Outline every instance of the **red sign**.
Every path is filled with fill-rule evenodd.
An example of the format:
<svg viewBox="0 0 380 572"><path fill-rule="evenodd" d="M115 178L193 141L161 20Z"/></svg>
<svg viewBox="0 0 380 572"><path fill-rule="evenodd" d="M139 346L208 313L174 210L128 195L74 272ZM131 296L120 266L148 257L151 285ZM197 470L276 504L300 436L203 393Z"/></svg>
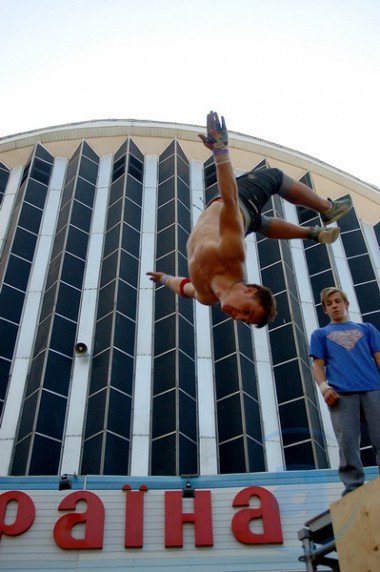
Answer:
<svg viewBox="0 0 380 572"><path fill-rule="evenodd" d="M71 511L57 519L53 531L53 536L57 546L63 549L103 549L105 510L102 500L95 493L83 490L70 493L59 504L58 511ZM237 541L248 545L283 543L279 507L276 499L269 491L261 487L249 487L240 491L233 500L232 507L247 507L236 512L232 518L231 525L232 533ZM165 509L164 519L165 529L165 548L183 547L183 526L189 523L195 527L195 547L213 547L213 535L211 491L207 490L194 491L193 512L183 512L182 491L164 491ZM14 536L23 534L32 526L35 518L35 506L31 497L22 491L10 491L0 494L0 541L2 534ZM144 540L144 509L147 487L143 485L137 490L132 490L128 484L122 488L126 493L125 526L125 548L143 548ZM6 513L10 502L17 502L17 510L14 522L6 525ZM84 538L74 538L73 527L79 523L84 524ZM255 533L250 528L251 521L259 521L263 532ZM260 502L260 507L250 509L250 501L253 497ZM83 500L86 504L86 510L76 511L77 504Z"/></svg>

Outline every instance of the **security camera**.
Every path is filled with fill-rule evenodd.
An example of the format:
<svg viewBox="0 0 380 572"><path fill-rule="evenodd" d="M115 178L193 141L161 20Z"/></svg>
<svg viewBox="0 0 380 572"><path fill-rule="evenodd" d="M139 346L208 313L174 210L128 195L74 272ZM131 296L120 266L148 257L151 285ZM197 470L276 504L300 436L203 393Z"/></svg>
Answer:
<svg viewBox="0 0 380 572"><path fill-rule="evenodd" d="M83 342L77 342L74 347L74 349L75 353L79 356L83 355L87 353L88 349L87 345Z"/></svg>

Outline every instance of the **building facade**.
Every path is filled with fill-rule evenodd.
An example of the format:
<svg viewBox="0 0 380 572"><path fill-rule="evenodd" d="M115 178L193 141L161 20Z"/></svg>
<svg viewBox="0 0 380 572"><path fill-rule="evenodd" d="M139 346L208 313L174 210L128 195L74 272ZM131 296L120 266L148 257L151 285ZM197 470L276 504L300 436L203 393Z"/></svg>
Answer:
<svg viewBox="0 0 380 572"><path fill-rule="evenodd" d="M309 241L274 241L258 235L247 236L247 280L269 286L276 296L279 311L276 320L261 331L228 319L218 307L208 308L178 297L164 287L155 287L145 274L151 269L187 276L186 242L192 227L216 188L216 172L212 158L197 137L199 126L111 120L67 125L0 139L0 409L0 475L5 478L70 475L201 478L210 475L217 476L329 470L337 467L337 447L326 408L316 388L307 351L311 331L328 322L319 304L319 293L325 286L340 286L349 294L351 319L370 322L380 329L380 190L313 158L249 136L230 133L231 158L237 175L252 169L276 167L313 188L318 194L335 198L350 194L355 207L339 223L341 235L336 243L327 246ZM266 214L309 226L320 223L319 214L288 204L276 195L266 207ZM376 464L366 436L361 446L365 467Z"/></svg>

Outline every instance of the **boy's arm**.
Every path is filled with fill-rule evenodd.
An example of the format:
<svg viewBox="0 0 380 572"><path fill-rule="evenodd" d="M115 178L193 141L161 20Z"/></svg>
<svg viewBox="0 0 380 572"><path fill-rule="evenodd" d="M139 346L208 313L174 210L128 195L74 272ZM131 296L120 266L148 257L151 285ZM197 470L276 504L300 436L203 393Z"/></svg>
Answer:
<svg viewBox="0 0 380 572"><path fill-rule="evenodd" d="M313 358L313 371L315 379L323 396L326 403L331 406L335 405L339 399L339 395L328 383L326 378L325 367L325 360L318 358Z"/></svg>
<svg viewBox="0 0 380 572"><path fill-rule="evenodd" d="M147 274L153 282L160 284L164 284L168 288L178 295L187 298L196 298L196 291L194 287L189 279L185 277L177 277L160 272L147 272Z"/></svg>
<svg viewBox="0 0 380 572"><path fill-rule="evenodd" d="M222 256L231 257L244 260L245 254L244 233L238 198L238 190L231 162L230 162L228 146L228 134L224 118L223 116L220 123L217 113L210 112L207 117L207 138L203 135L199 135L206 147L210 149L213 153L217 171L218 187L222 200L222 207L220 213L220 246Z"/></svg>

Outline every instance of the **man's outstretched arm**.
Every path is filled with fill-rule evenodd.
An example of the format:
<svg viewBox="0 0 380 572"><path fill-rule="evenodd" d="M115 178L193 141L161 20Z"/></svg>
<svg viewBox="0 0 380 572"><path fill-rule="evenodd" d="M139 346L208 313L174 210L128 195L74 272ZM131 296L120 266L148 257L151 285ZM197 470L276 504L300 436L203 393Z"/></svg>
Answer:
<svg viewBox="0 0 380 572"><path fill-rule="evenodd" d="M224 118L223 116L220 123L217 113L211 111L207 117L207 137L200 134L199 136L206 147L210 149L213 153L217 171L218 187L223 203L220 213L220 252L223 257L239 259L243 261L245 257L244 232L242 218L239 205L237 185L229 155L228 144L228 134Z"/></svg>
<svg viewBox="0 0 380 572"><path fill-rule="evenodd" d="M150 276L150 280L158 284L163 284L175 293L180 296L187 298L196 298L196 292L194 287L189 279L185 277L178 277L166 274L162 272L147 272L147 275Z"/></svg>

